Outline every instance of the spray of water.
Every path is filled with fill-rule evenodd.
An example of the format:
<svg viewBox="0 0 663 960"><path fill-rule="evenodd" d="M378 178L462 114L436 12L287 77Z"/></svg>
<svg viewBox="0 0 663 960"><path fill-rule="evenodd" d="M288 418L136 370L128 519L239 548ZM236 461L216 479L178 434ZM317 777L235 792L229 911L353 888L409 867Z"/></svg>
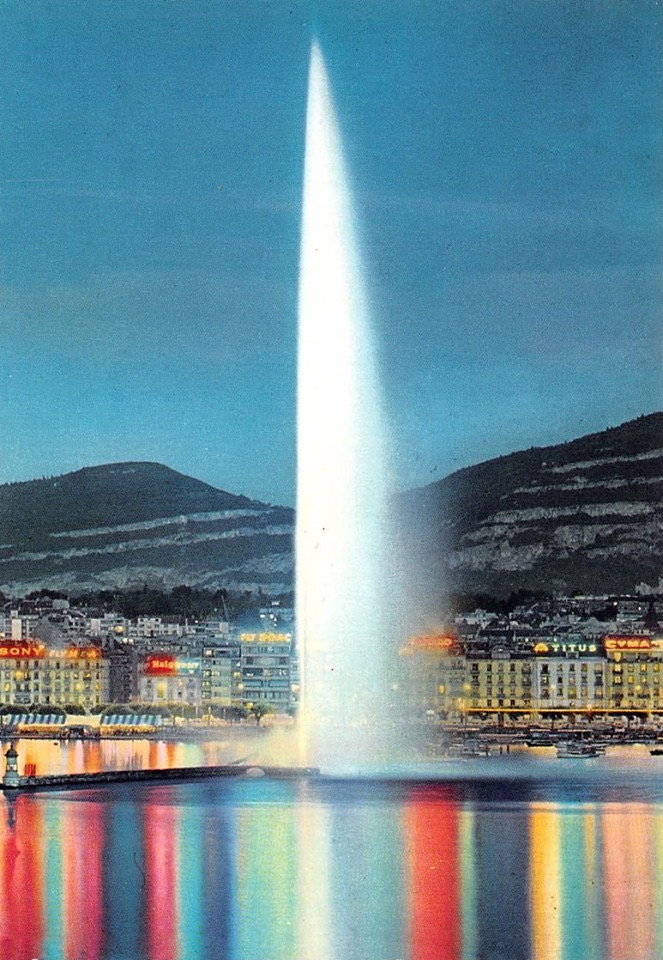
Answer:
<svg viewBox="0 0 663 960"><path fill-rule="evenodd" d="M386 734L393 665L388 606L388 588L385 582L389 503L386 438L372 338L350 189L326 66L317 42L311 52L307 115L299 296L297 443L296 613L298 646L302 665L302 701L299 724L301 761L323 767L360 765L384 759L390 748Z"/></svg>

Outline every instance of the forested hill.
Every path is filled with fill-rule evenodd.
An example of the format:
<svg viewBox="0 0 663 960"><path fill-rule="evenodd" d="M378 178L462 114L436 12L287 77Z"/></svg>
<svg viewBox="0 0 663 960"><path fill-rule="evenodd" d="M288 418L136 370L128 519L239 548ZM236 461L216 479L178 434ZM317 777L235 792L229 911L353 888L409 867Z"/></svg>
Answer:
<svg viewBox="0 0 663 960"><path fill-rule="evenodd" d="M65 590L121 588L147 583L164 588L180 584L241 589L263 588L271 593L292 587L292 509L276 507L223 491L157 463L133 462L89 467L62 476L0 486L0 584L6 592L19 592L44 586Z"/></svg>
<svg viewBox="0 0 663 960"><path fill-rule="evenodd" d="M655 412L610 429L554 446L528 449L463 469L432 485L405 494L401 500L405 549L416 554L430 574L430 580L452 590L502 593L521 588L554 591L579 589L598 593L633 589L641 580L655 585L663 574L663 413Z"/></svg>

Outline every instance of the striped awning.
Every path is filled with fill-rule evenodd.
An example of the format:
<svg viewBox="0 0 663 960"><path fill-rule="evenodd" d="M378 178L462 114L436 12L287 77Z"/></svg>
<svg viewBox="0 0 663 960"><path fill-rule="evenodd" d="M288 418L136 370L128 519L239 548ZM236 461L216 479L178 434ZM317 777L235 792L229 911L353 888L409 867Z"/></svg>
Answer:
<svg viewBox="0 0 663 960"><path fill-rule="evenodd" d="M107 715L101 718L101 726L151 726L156 727L162 725L163 719L160 715L119 714L121 715Z"/></svg>
<svg viewBox="0 0 663 960"><path fill-rule="evenodd" d="M61 715L25 714L8 714L3 717L3 724L6 726L31 725L61 725L65 723L65 717Z"/></svg>

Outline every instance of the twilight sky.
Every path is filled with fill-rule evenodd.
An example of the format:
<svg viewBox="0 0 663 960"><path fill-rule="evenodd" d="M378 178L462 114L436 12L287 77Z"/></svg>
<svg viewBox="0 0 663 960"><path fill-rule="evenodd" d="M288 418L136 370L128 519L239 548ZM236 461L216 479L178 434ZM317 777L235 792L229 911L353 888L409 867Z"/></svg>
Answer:
<svg viewBox="0 0 663 960"><path fill-rule="evenodd" d="M528 446L560 442L662 407L663 9L656 0L330 0L316 4L291 0L3 0L0 39L0 482L48 475L115 460L156 460L225 489L273 502L294 503L296 303L308 51L314 20L332 79L351 176L401 486L426 483L462 466Z"/></svg>

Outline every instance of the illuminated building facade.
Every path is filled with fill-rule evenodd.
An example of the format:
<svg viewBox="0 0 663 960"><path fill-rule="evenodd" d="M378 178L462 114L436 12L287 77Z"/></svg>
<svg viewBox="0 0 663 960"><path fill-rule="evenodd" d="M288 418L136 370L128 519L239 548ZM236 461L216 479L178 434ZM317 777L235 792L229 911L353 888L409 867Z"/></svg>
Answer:
<svg viewBox="0 0 663 960"><path fill-rule="evenodd" d="M661 687L661 676L663 656L663 639L659 638L607 636L603 639L607 661L607 679L608 701L612 708L646 713L663 714L663 693Z"/></svg>
<svg viewBox="0 0 663 960"><path fill-rule="evenodd" d="M201 696L203 704L215 705L225 707L241 705L241 649L239 644L226 643L222 645L204 646L202 653Z"/></svg>
<svg viewBox="0 0 663 960"><path fill-rule="evenodd" d="M454 637L438 634L414 636L400 653L407 659L407 669L404 676L405 696L411 714L425 713L429 717L438 714L443 717L451 716L464 705L464 699L470 690L466 686L466 661L462 650Z"/></svg>
<svg viewBox="0 0 663 960"><path fill-rule="evenodd" d="M240 650L241 676L240 695L242 704L246 706L259 702L268 705L276 711L286 711L292 704L292 683L291 662L292 636L287 633L258 632L240 634Z"/></svg>
<svg viewBox="0 0 663 960"><path fill-rule="evenodd" d="M32 704L51 705L74 705L84 707L87 712L93 712L109 700L109 675L108 664L99 648L91 646L61 649L48 649L40 640L19 643L3 642L0 646L0 703L25 706Z"/></svg>
<svg viewBox="0 0 663 960"><path fill-rule="evenodd" d="M551 641L534 644L532 704L539 711L605 710L608 704L606 685L606 662L602 645L597 642L557 642Z"/></svg>
<svg viewBox="0 0 663 960"><path fill-rule="evenodd" d="M138 670L138 698L140 703L153 704L167 704L180 703L196 707L200 706L202 699L202 675L201 658L194 656L181 656L170 653L155 653L142 658Z"/></svg>
<svg viewBox="0 0 663 960"><path fill-rule="evenodd" d="M532 699L532 658L525 655L513 656L504 649L499 647L494 649L489 657L480 658L476 657L467 658L465 666L469 692L464 704L465 710L509 710L522 711L531 709Z"/></svg>
<svg viewBox="0 0 663 960"><path fill-rule="evenodd" d="M533 718L562 714L581 714L588 718L618 716L624 713L663 717L663 638L640 636L607 636L592 641L584 638L540 640L516 651L497 646L489 650L466 652L457 640L441 637L414 638L402 652L408 655L409 697L415 714L434 713L441 719L457 720L467 715L484 716L508 714Z"/></svg>

